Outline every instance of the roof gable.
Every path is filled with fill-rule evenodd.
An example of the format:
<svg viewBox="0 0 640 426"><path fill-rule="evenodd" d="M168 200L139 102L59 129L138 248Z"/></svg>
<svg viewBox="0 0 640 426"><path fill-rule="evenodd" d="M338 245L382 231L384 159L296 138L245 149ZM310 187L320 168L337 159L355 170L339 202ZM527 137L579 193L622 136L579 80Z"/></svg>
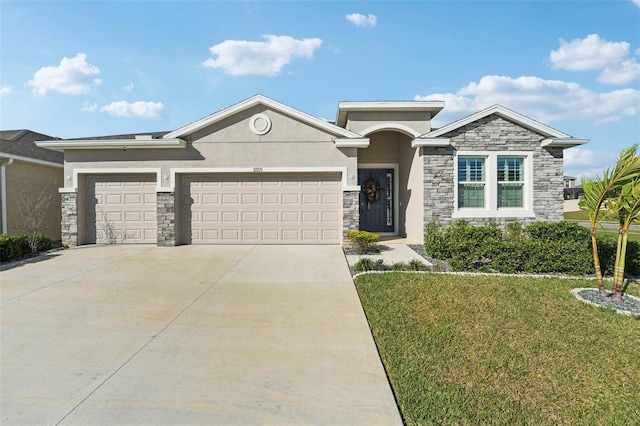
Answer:
<svg viewBox="0 0 640 426"><path fill-rule="evenodd" d="M419 137L427 139L440 137L478 120L493 114L498 115L519 125L549 138L573 138L569 135L559 131L539 122L500 105L497 104L473 114L451 123L443 127Z"/></svg>
<svg viewBox="0 0 640 426"><path fill-rule="evenodd" d="M542 146L546 147L569 148L587 143L590 139L578 139L550 127L544 124L497 104L473 114L451 123L443 127L420 136L412 141L412 147L442 147L450 144L449 140L446 135L463 127L469 124L494 114L541 135L545 137L542 141Z"/></svg>
<svg viewBox="0 0 640 426"><path fill-rule="evenodd" d="M362 136L355 133L313 116L281 103L260 94L254 96L229 107L223 109L199 120L193 122L163 136L163 138L181 138L234 115L240 112L258 105L262 105L286 115L293 117L306 124L323 130L340 138L362 138Z"/></svg>

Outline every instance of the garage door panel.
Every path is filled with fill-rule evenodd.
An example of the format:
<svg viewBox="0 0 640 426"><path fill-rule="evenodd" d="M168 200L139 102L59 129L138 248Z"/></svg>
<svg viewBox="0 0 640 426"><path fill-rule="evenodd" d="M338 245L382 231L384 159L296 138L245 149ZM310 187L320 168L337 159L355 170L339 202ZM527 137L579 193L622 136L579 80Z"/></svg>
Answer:
<svg viewBox="0 0 640 426"><path fill-rule="evenodd" d="M270 174L182 175L183 221L183 243L234 243L341 243L342 201L340 174ZM221 203L205 203L204 199L215 199L217 196ZM215 223L207 218L215 217L221 219Z"/></svg>
<svg viewBox="0 0 640 426"><path fill-rule="evenodd" d="M154 175L103 175L101 176L88 176L86 182L86 243L155 243L157 239L156 179Z"/></svg>
<svg viewBox="0 0 640 426"><path fill-rule="evenodd" d="M302 194L302 203L305 204L309 204L318 205L320 202L320 198L319 194L312 194L304 193L306 194Z"/></svg>
<svg viewBox="0 0 640 426"><path fill-rule="evenodd" d="M278 205L279 203L279 195L277 194L262 194L262 204L265 205Z"/></svg>
<svg viewBox="0 0 640 426"><path fill-rule="evenodd" d="M254 212L250 212L244 211L246 212L242 212L242 222L245 223L260 223L259 219L260 215L259 212L255 211Z"/></svg>
<svg viewBox="0 0 640 426"><path fill-rule="evenodd" d="M298 204L299 202L299 195L301 194L292 194L284 193L286 194L282 194L282 204Z"/></svg>

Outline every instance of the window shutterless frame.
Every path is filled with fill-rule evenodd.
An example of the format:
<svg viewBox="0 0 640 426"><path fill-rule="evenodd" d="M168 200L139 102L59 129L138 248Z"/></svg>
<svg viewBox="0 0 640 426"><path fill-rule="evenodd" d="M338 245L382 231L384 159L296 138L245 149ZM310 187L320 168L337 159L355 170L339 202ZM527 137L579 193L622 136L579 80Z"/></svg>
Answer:
<svg viewBox="0 0 640 426"><path fill-rule="evenodd" d="M458 151L455 156L454 163L454 207L453 218L498 218L502 217L517 218L531 218L535 217L533 210L533 179L535 171L533 169L533 151L518 151L506 152L484 151ZM482 158L484 162L484 169L480 166ZM479 193L485 198L481 202Z"/></svg>

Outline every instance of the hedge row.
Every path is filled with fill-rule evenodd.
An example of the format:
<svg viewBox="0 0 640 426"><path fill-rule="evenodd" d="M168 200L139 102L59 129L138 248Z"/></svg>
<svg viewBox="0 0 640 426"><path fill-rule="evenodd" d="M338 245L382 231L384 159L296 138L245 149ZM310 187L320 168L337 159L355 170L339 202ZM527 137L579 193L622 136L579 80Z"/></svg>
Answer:
<svg viewBox="0 0 640 426"><path fill-rule="evenodd" d="M32 251L29 242L28 235L14 235L0 234L0 261L8 261L23 258L32 255ZM54 247L54 242L49 238L39 233L36 237L38 250L39 252L48 250Z"/></svg>
<svg viewBox="0 0 640 426"><path fill-rule="evenodd" d="M572 222L536 222L525 227L518 223L509 223L504 230L494 223L481 226L473 226L464 221L457 221L447 228L442 228L435 222L428 223L425 230L425 250L429 256L447 261L455 271L475 271L513 273L519 272L532 273L559 273L573 275L594 274L590 230ZM613 273L617 243L614 236L598 237L599 256L603 273L608 276ZM640 276L640 243L629 240L627 248L625 273L632 276Z"/></svg>

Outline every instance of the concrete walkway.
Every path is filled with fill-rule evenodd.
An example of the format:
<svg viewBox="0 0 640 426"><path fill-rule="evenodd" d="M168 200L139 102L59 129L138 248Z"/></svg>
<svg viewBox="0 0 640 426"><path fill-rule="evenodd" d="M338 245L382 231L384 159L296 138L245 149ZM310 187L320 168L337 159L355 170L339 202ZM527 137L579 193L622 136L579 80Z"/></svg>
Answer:
<svg viewBox="0 0 640 426"><path fill-rule="evenodd" d="M428 266L432 264L405 244L399 243L393 243L381 242L379 245L381 248L380 254L372 255L348 255L346 256L348 264L352 266L363 258L369 258L375 260L375 261L382 260L384 264L389 265L400 262L408 263L412 260L417 260Z"/></svg>
<svg viewBox="0 0 640 426"><path fill-rule="evenodd" d="M402 424L340 246L188 246L169 248L146 246L78 247L1 272L1 421L2 425L50 424Z"/></svg>

